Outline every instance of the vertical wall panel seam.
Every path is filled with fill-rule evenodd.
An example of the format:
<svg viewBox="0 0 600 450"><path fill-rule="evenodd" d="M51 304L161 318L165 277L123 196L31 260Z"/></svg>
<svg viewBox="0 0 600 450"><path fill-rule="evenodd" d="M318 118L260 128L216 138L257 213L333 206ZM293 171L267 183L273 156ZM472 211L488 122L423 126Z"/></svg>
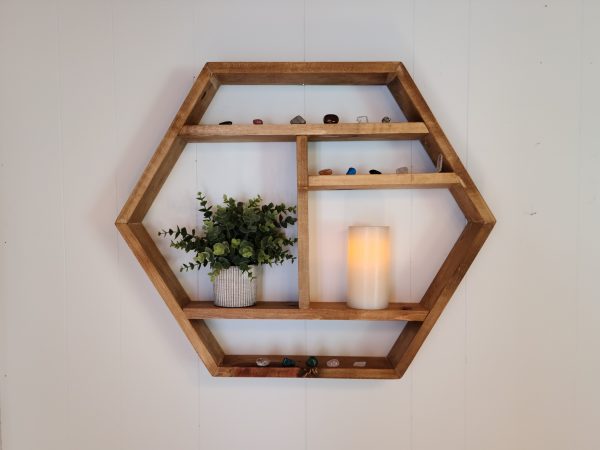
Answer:
<svg viewBox="0 0 600 450"><path fill-rule="evenodd" d="M56 18L56 32L57 86L58 144L60 190L60 203L62 223L62 255L63 275L62 279L63 307L65 362L64 370L66 397L64 403L66 416L63 423L70 429L69 416L71 400L70 402L71 395L69 383L70 355L68 315L68 283L67 264L66 241L66 219L65 196L65 158L63 145L64 141L63 134L63 101L62 97L63 91L62 71L61 62L62 56L61 41L61 22L60 18L61 4L60 0L57 0L55 4ZM65 427L60 433L63 438L63 442L66 443L67 433Z"/></svg>
<svg viewBox="0 0 600 450"><path fill-rule="evenodd" d="M308 379L304 379L304 384L304 444L305 450L308 450L308 396ZM304 0L303 5L303 57L305 63L306 61L307 25L307 0ZM305 319L304 324L304 352L308 353L308 323ZM304 83L303 88L303 117L306 117L306 86ZM310 288L308 294L310 300ZM310 211L308 204L307 206L308 210ZM309 223L307 227L311 227ZM309 280L310 278L310 272L309 274Z"/></svg>
<svg viewBox="0 0 600 450"><path fill-rule="evenodd" d="M124 436L123 419L124 415L123 362L123 312L122 273L121 266L122 262L121 257L121 242L119 234L115 228L113 234L115 238L115 244L117 271L117 277L119 289L117 294L118 310L118 353L117 357L118 361L117 367L118 373L115 378L118 380L118 411L117 411L119 427L118 434L119 448L123 450L124 440ZM112 61L112 79L113 101L113 124L112 126L113 144L115 148L119 148L119 137L118 102L116 50L115 15L115 4L112 0L110 5L111 13L110 18ZM114 210L115 218L119 212L119 167L117 166L114 176L114 197L115 201Z"/></svg>
<svg viewBox="0 0 600 450"><path fill-rule="evenodd" d="M409 225L409 295L411 301L414 297L414 286L413 279L414 273L413 269L414 221L414 190L411 189L409 196L410 200ZM414 450L414 370L409 369L410 378L409 381L410 386L409 393L409 418L410 422L409 433L409 446L410 450ZM416 0L412 0L412 45L411 60L412 72L416 80L417 76L415 69L416 67L416 10L417 5ZM415 145L414 141L410 141L410 172L413 171Z"/></svg>
<svg viewBox="0 0 600 450"><path fill-rule="evenodd" d="M468 273L464 280L464 336L463 389L463 442L465 450L468 448L468 428L467 424L468 420L468 386L467 382L468 374L468 323L469 301L468 291L469 279ZM470 124L470 86L471 64L471 51L472 1L468 0L467 5L467 40L466 83L466 88L465 135L465 166L468 171L469 165Z"/></svg>
<svg viewBox="0 0 600 450"><path fill-rule="evenodd" d="M580 332L579 328L580 322L580 312L581 256L582 251L581 240L582 214L583 214L582 203L583 202L582 195L583 127L582 123L584 103L583 96L584 70L585 63L584 50L585 4L585 0L580 0L579 35L579 80L578 99L579 105L577 159L577 210L575 243L576 247L575 256L575 285L574 289L575 299L575 316L574 321L575 337L575 359L576 363L573 387L573 404L575 418L579 417L578 413L579 409L579 364ZM583 448L580 434L576 432L575 425L573 431L574 441L572 444L573 448Z"/></svg>

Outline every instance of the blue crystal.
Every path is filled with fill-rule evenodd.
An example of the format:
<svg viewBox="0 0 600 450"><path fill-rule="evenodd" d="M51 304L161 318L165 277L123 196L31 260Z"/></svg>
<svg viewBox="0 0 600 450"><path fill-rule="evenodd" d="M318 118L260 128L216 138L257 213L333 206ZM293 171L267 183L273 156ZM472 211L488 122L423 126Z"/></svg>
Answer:
<svg viewBox="0 0 600 450"><path fill-rule="evenodd" d="M351 167L350 167L346 173L346 175L355 175L357 172L355 168Z"/></svg>

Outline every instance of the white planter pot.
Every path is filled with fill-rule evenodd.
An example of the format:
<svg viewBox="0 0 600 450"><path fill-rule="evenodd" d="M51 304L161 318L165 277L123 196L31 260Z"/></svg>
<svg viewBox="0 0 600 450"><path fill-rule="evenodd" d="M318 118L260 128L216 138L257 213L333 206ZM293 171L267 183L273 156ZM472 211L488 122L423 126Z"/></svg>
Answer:
<svg viewBox="0 0 600 450"><path fill-rule="evenodd" d="M252 306L256 303L257 279L250 279L247 273L243 273L238 267L231 267L220 272L215 279L213 284L214 296L214 305L222 307L245 307ZM255 277L259 275L256 267L252 267L252 272Z"/></svg>

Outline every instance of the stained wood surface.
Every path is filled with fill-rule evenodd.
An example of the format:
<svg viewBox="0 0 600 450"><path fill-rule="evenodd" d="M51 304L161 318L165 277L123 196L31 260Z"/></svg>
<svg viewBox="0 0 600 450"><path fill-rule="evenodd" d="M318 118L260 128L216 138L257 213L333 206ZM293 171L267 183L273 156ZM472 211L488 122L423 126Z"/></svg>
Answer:
<svg viewBox="0 0 600 450"><path fill-rule="evenodd" d="M309 235L308 212L308 142L306 136L298 136L296 140L297 193L297 236L298 240L297 247L298 283L298 290L299 306L303 309L308 308L310 303L310 285L309 262Z"/></svg>
<svg viewBox="0 0 600 450"><path fill-rule="evenodd" d="M287 84L325 85L333 84L338 85L384 85L390 81L398 67L399 62L250 62L210 62L206 65L216 77L221 84L241 84L245 85L260 84L270 84L274 85Z"/></svg>
<svg viewBox="0 0 600 450"><path fill-rule="evenodd" d="M493 224L484 224L469 222L456 242L420 303L425 308L431 309L428 316L422 323L405 327L403 331L387 356L394 364L399 375L402 376L408 367L450 299L492 230Z"/></svg>
<svg viewBox="0 0 600 450"><path fill-rule="evenodd" d="M310 355L226 355L215 375L219 376L266 377L295 377L302 376L306 360ZM399 378L390 362L386 357L339 356L325 355L315 355L319 361L318 372L318 378L350 378L373 379L390 379ZM284 356L295 360L299 367L288 368L280 366ZM257 367L256 360L259 356L271 360L271 365L264 367ZM328 368L325 363L331 358L339 359L340 366L336 368ZM352 364L358 361L366 361L366 367L356 367Z"/></svg>
<svg viewBox="0 0 600 450"><path fill-rule="evenodd" d="M182 125L193 123L197 123L200 119L217 91L218 85L209 70L205 67L199 75L159 145L145 169L116 220L117 223L124 223L141 222L146 214L176 162L185 147L186 142L179 137Z"/></svg>
<svg viewBox="0 0 600 450"><path fill-rule="evenodd" d="M468 220L486 223L495 223L495 218L477 188L426 102L404 65L400 63L397 70L397 76L387 86L409 121L423 121L430 132L420 140L434 164L439 154L444 156L443 170L453 172L460 176L464 183L464 188L452 188L451 192Z"/></svg>
<svg viewBox="0 0 600 450"><path fill-rule="evenodd" d="M361 320L384 321L424 321L429 311L417 303L391 303L387 309L379 310L362 310L349 308L345 302L317 302L311 301L309 307L301 310L297 302L257 302L255 306L244 308L226 308L215 306L211 301L192 301L183 308L185 314L188 319L273 319L296 320Z"/></svg>
<svg viewBox="0 0 600 450"><path fill-rule="evenodd" d="M187 142L276 142L295 141L297 135L307 136L309 140L314 141L378 140L405 140L418 139L427 135L428 131L426 126L421 122L399 122L395 123L349 123L327 124L265 124L261 125L245 124L221 125L187 125L182 127L179 136Z"/></svg>
<svg viewBox="0 0 600 450"><path fill-rule="evenodd" d="M116 225L190 341L212 374L222 376L297 376L299 371L279 367L257 368L252 356L226 356L202 318L259 318L349 320L405 320L409 321L386 358L366 358L369 367L359 368L351 365L353 358L347 357L337 369L321 368L321 377L344 378L396 378L402 376L460 282L494 225L495 219L402 63L386 63L209 63L203 69L118 217ZM298 240L298 308L285 304L259 304L256 308L230 309L217 308L206 302L191 302L181 285L141 223L141 222L188 141L262 141L296 140ZM311 303L310 298L308 207L308 191L326 189L383 189L387 188L448 188L468 220L466 227L419 304L398 304L381 311L365 311L349 309L344 303ZM197 125L220 84L386 84L410 122L386 124L233 125L229 126ZM445 158L442 173L308 176L308 140L410 139L419 138L434 164L440 153Z"/></svg>
<svg viewBox="0 0 600 450"><path fill-rule="evenodd" d="M386 174L374 175L368 174L346 175L320 175L309 176L308 181L308 190L337 190L360 189L395 189L406 188L410 189L419 188L448 188L454 186L461 186L461 179L454 173L416 173L412 174Z"/></svg>
<svg viewBox="0 0 600 450"><path fill-rule="evenodd" d="M223 357L224 353L219 344L203 321L190 322L183 312L182 306L189 303L189 297L169 267L167 262L142 224L134 223L130 224L117 224L118 229L161 296L169 309L199 355L211 373L215 371Z"/></svg>

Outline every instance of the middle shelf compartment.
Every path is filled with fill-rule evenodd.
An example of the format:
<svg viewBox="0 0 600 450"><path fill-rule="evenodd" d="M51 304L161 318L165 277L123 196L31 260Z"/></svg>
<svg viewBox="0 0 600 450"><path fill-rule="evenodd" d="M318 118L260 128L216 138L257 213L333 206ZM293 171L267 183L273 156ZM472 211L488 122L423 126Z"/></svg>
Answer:
<svg viewBox="0 0 600 450"><path fill-rule="evenodd" d="M350 308L343 302L310 302L310 307L300 309L297 302L258 302L255 306L244 308L225 308L216 306L210 301L191 301L183 309L187 319L267 319L290 320L360 320L383 321L424 321L429 311L416 303L390 303L388 308L380 310L362 310Z"/></svg>

